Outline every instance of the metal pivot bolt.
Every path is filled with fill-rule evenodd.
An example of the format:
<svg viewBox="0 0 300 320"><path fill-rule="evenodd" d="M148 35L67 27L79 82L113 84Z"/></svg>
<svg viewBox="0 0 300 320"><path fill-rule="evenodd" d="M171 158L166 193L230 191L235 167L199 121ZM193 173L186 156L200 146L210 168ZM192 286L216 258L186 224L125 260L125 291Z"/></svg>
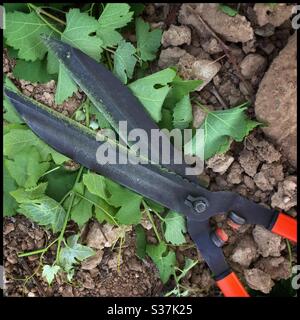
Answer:
<svg viewBox="0 0 300 320"><path fill-rule="evenodd" d="M194 209L197 214L204 212L207 208L208 208L209 204L207 199L203 197L193 197L189 195L185 201L185 204Z"/></svg>

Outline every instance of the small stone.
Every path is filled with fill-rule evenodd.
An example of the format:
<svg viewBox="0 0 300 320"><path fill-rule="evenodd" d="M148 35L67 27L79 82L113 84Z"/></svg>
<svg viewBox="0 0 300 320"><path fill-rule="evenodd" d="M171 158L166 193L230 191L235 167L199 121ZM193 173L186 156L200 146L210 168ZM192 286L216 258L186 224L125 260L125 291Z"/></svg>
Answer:
<svg viewBox="0 0 300 320"><path fill-rule="evenodd" d="M244 175L244 184L246 185L248 189L253 190L255 189L255 184L252 178L247 175Z"/></svg>
<svg viewBox="0 0 300 320"><path fill-rule="evenodd" d="M13 223L8 223L4 225L3 234L4 235L6 235L15 230L15 227Z"/></svg>
<svg viewBox="0 0 300 320"><path fill-rule="evenodd" d="M198 80L202 80L204 82L195 90L199 91L208 84L219 71L221 68L221 64L217 62L212 61L205 59L200 59L196 61L195 61L192 66L192 74L194 79Z"/></svg>
<svg viewBox="0 0 300 320"><path fill-rule="evenodd" d="M231 256L232 261L233 261L239 264L244 267L249 267L252 262L258 257L257 248L257 246L253 239L249 236L245 236L236 246Z"/></svg>
<svg viewBox="0 0 300 320"><path fill-rule="evenodd" d="M242 172L244 171L243 169L238 162L234 162L231 167L229 172L227 176L227 181L232 184L237 184L241 183L242 179Z"/></svg>
<svg viewBox="0 0 300 320"><path fill-rule="evenodd" d="M224 174L230 166L233 163L234 159L233 157L226 154L217 154L209 159L206 164L207 164L207 168L211 168L213 172Z"/></svg>
<svg viewBox="0 0 300 320"><path fill-rule="evenodd" d="M265 257L271 256L276 257L280 256L282 248L281 247L281 237L271 232L262 226L256 225L252 233L255 241L262 256Z"/></svg>
<svg viewBox="0 0 300 320"><path fill-rule="evenodd" d="M263 71L266 67L267 62L265 58L262 56L258 54L248 54L242 61L240 65L242 75L247 79L250 79L259 73Z"/></svg>
<svg viewBox="0 0 300 320"><path fill-rule="evenodd" d="M254 30L255 34L256 34L262 37L269 37L273 35L275 31L275 30L274 26L271 24L269 23L261 27L259 27Z"/></svg>
<svg viewBox="0 0 300 320"><path fill-rule="evenodd" d="M255 153L251 150L244 149L240 154L239 159L238 159L242 167L246 173L247 174L252 177L256 174L258 166L259 166L260 162Z"/></svg>
<svg viewBox="0 0 300 320"><path fill-rule="evenodd" d="M271 201L271 206L274 208L278 208L286 211L297 205L297 177L293 176L288 176L283 182L279 182L278 185L278 191L272 196Z"/></svg>
<svg viewBox="0 0 300 320"><path fill-rule="evenodd" d="M215 38L210 38L209 40L202 43L201 44L202 48L208 53L211 54L216 54L224 51L223 50L223 49L219 43Z"/></svg>
<svg viewBox="0 0 300 320"><path fill-rule="evenodd" d="M162 49L159 57L158 66L161 68L166 68L170 66L175 66L178 62L181 57L186 54L186 51L177 47L173 47L175 48L168 48L163 50Z"/></svg>
<svg viewBox="0 0 300 320"><path fill-rule="evenodd" d="M283 257L274 258L268 257L270 258L264 258L258 261L255 266L256 267L260 269L270 275L273 280L277 280L286 279L290 278L291 274L291 269L290 262L286 259Z"/></svg>
<svg viewBox="0 0 300 320"><path fill-rule="evenodd" d="M281 181L284 179L284 175L283 168L282 164L263 164L259 173L257 173L254 177L254 181L258 188L259 188L264 191L272 191L277 182Z"/></svg>
<svg viewBox="0 0 300 320"><path fill-rule="evenodd" d="M270 275L257 268L252 268L254 269L249 269L244 271L245 278L250 288L255 289L253 290L258 290L266 294L269 293L274 285L274 283L271 278Z"/></svg>
<svg viewBox="0 0 300 320"><path fill-rule="evenodd" d="M103 251L102 250L98 250L94 255L84 260L81 264L81 268L84 270L91 270L95 268L101 263L103 255Z"/></svg>
<svg viewBox="0 0 300 320"><path fill-rule="evenodd" d="M179 46L185 44L191 45L191 30L186 26L179 26L171 25L169 29L163 33L161 42L164 47L173 46Z"/></svg>

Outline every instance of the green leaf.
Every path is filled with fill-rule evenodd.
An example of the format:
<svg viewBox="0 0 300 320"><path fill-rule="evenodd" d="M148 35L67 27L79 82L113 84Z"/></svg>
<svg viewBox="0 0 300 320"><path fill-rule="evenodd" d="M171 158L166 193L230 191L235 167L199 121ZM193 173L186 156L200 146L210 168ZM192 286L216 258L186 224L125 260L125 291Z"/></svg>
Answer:
<svg viewBox="0 0 300 320"><path fill-rule="evenodd" d="M30 62L23 60L18 59L16 63L16 65L13 71L14 76L18 79L22 79L28 81L35 82L44 83L48 82L53 79L55 80L57 78L47 73L47 61L46 59L33 61L34 62Z"/></svg>
<svg viewBox="0 0 300 320"><path fill-rule="evenodd" d="M26 203L21 203L18 210L20 212L24 215L29 219L37 223L42 226L51 227L54 233L58 232L62 229L66 213L63 207L57 202L51 198L47 196L40 197L42 198L35 199L30 202Z"/></svg>
<svg viewBox="0 0 300 320"><path fill-rule="evenodd" d="M146 246L147 244L145 231L143 227L140 224L135 227L136 239L136 254L140 259L144 259L146 255Z"/></svg>
<svg viewBox="0 0 300 320"><path fill-rule="evenodd" d="M55 103L60 104L73 95L77 90L77 86L68 73L65 67L61 62L59 65L59 71L58 78L57 87L55 95Z"/></svg>
<svg viewBox="0 0 300 320"><path fill-rule="evenodd" d="M4 3L3 5L5 9L6 13L16 11L28 12L29 11L28 7L26 3Z"/></svg>
<svg viewBox="0 0 300 320"><path fill-rule="evenodd" d="M85 186L86 186L90 193L94 194L104 199L106 199L107 196L106 191L106 181L105 177L95 173L90 172L88 173L83 175L83 182Z"/></svg>
<svg viewBox="0 0 300 320"><path fill-rule="evenodd" d="M90 104L90 114L95 116L96 119L100 127L100 128L104 129L105 128L111 128L111 127L110 123L109 123L101 112L92 104Z"/></svg>
<svg viewBox="0 0 300 320"><path fill-rule="evenodd" d="M67 246L62 248L60 252L59 259L59 264L65 271L69 273L73 268L75 264L76 264L80 261L82 261L94 255L96 253L92 249L86 246L82 245L78 243L79 235L74 235L67 238Z"/></svg>
<svg viewBox="0 0 300 320"><path fill-rule="evenodd" d="M204 82L201 80L184 80L178 75L176 75L176 76L171 83L171 89L168 94L165 101L164 106L171 109L174 108L175 104L178 102L185 96L192 92L202 84Z"/></svg>
<svg viewBox="0 0 300 320"><path fill-rule="evenodd" d="M4 173L3 180L3 212L4 216L11 216L15 214L17 209L18 205L14 198L11 196L10 192L13 191L17 189L17 185L14 180L9 174L4 164L3 169Z"/></svg>
<svg viewBox="0 0 300 320"><path fill-rule="evenodd" d="M24 13L16 11L14 12L8 12L6 15L6 27L4 31L4 35L6 39L6 43L10 46L18 50L18 57L27 61L34 61L38 59L42 59L46 53L47 49L44 45L40 37L40 33L50 35L54 32L47 26L47 24L38 17L35 12L28 13Z"/></svg>
<svg viewBox="0 0 300 320"><path fill-rule="evenodd" d="M53 52L52 51L48 51L47 58L47 72L50 74L55 74L59 73L59 66L60 64L58 60L55 56Z"/></svg>
<svg viewBox="0 0 300 320"><path fill-rule="evenodd" d="M41 162L41 158L39 153L35 147L29 147L25 152L19 153L15 155L13 160L6 159L5 164L10 174L15 180L19 186L30 187L35 186L40 177L49 169L50 163L48 162Z"/></svg>
<svg viewBox="0 0 300 320"><path fill-rule="evenodd" d="M95 33L98 27L98 23L96 19L86 13L80 12L80 9L71 9L66 15L66 27L62 35L61 40L79 49L84 52L91 57L98 61L99 61L101 57L102 47L101 49L102 41L100 38L96 36L91 34Z"/></svg>
<svg viewBox="0 0 300 320"><path fill-rule="evenodd" d="M29 188L20 188L9 193L16 199L16 201L19 203L30 203L32 200L40 198L44 196L48 183L46 182L42 183L41 183L36 186Z"/></svg>
<svg viewBox="0 0 300 320"><path fill-rule="evenodd" d="M53 159L56 164L61 164L65 161L70 160L63 155L59 153L49 146L34 134L31 130L27 129L16 129L18 128L10 130L7 134L4 135L4 154L10 158L14 158L15 154L22 152L29 146L35 146L38 150L41 156L42 161L48 160L48 156L51 155Z"/></svg>
<svg viewBox="0 0 300 320"><path fill-rule="evenodd" d="M93 204L89 202L84 199L80 199L78 203L71 209L71 219L74 221L81 227L92 217L92 210Z"/></svg>
<svg viewBox="0 0 300 320"><path fill-rule="evenodd" d="M65 169L64 167L60 167L59 169L49 173L46 177L48 182L48 186L46 192L47 195L57 201L61 201L65 194L70 190L71 190L75 182L77 174L77 172L73 172Z"/></svg>
<svg viewBox="0 0 300 320"><path fill-rule="evenodd" d="M47 282L50 286L52 282L53 281L56 275L59 271L61 268L58 266L57 265L53 266L48 265L44 265L43 268L42 277L44 277L47 281Z"/></svg>
<svg viewBox="0 0 300 320"><path fill-rule="evenodd" d="M211 111L204 109L207 115L204 121L200 127L202 129L204 129L204 138L205 148L204 152L205 156L205 159L207 159L218 153L222 153L228 150L230 146L230 140L231 138L239 142L243 140L249 133L253 129L261 123L249 119L245 113L248 103L243 103L245 104L229 109L225 110ZM196 152L198 146L194 145L194 152Z"/></svg>
<svg viewBox="0 0 300 320"><path fill-rule="evenodd" d="M161 111L163 103L170 89L168 85L174 79L176 72L170 68L168 68L161 71L155 73L151 75L137 80L129 85L129 87L135 95L144 106L154 121L159 122L162 117Z"/></svg>
<svg viewBox="0 0 300 320"><path fill-rule="evenodd" d="M165 128L169 130L172 130L174 128L173 125L173 115L171 111L170 110L163 107L162 110L162 118L158 125L159 125L159 128Z"/></svg>
<svg viewBox="0 0 300 320"><path fill-rule="evenodd" d="M164 220L165 229L164 234L166 241L171 243L175 245L180 245L186 242L184 235L187 232L185 218L181 215L176 212L172 211L170 211L167 215Z"/></svg>
<svg viewBox="0 0 300 320"><path fill-rule="evenodd" d="M137 18L136 21L136 26L137 48L138 52L140 55L142 60L145 61L151 61L155 59L158 48L159 49L161 41L162 34L162 30L158 29L152 30L154 31L148 31L150 30L150 26L151 25L146 22L144 22L142 18Z"/></svg>
<svg viewBox="0 0 300 320"><path fill-rule="evenodd" d="M140 195L136 194L132 194L122 206L116 214L115 217L120 224L130 225L133 224L137 224L140 222L141 218L140 203L141 205L142 198Z"/></svg>
<svg viewBox="0 0 300 320"><path fill-rule="evenodd" d="M183 98L176 103L173 114L173 124L175 128L183 129L188 128L189 125L193 118L192 111L192 107L190 101L189 95L184 95Z"/></svg>
<svg viewBox="0 0 300 320"><path fill-rule="evenodd" d="M97 205L95 208L95 216L97 220L101 223L107 222L110 224L114 225L116 224L114 220L110 217L114 217L118 209L108 204L107 202L100 198L98 198L97 201Z"/></svg>
<svg viewBox="0 0 300 320"><path fill-rule="evenodd" d="M109 46L113 46L120 42L122 38L121 34L115 30L121 28L128 24L132 20L133 12L130 12L130 6L125 3L107 3L101 15L98 20L99 24L98 23L97 35L101 38L103 42L102 46L105 47Z"/></svg>
<svg viewBox="0 0 300 320"><path fill-rule="evenodd" d="M229 16L233 17L237 15L238 13L238 11L232 8L227 5L223 4L219 4L219 10L220 10Z"/></svg>
<svg viewBox="0 0 300 320"><path fill-rule="evenodd" d="M175 252L171 251L168 251L167 248L166 244L162 242L161 242L157 245L147 245L146 247L146 251L147 253L156 265L159 271L160 277L163 283L165 284L169 279L172 274L174 274L174 267L176 263L176 257Z"/></svg>
<svg viewBox="0 0 300 320"><path fill-rule="evenodd" d="M177 282L178 284L180 280L185 277L189 270L191 270L198 262L198 260L193 260L189 258L186 258L185 263L185 267L184 265L183 271L182 269L180 275L177 276Z"/></svg>
<svg viewBox="0 0 300 320"><path fill-rule="evenodd" d="M4 96L3 103L5 113L3 114L3 118L7 121L11 123L18 123L16 124L24 123L20 116L17 112L14 107L7 98L7 97ZM8 77L5 77L4 83L6 87L11 89L15 91L19 91L18 90L13 83Z"/></svg>
<svg viewBox="0 0 300 320"><path fill-rule="evenodd" d="M114 72L121 81L125 84L127 83L127 78L131 79L133 75L134 68L137 61L137 59L134 55L136 51L135 47L130 43L125 41L126 40L122 40L119 44L117 49L114 54Z"/></svg>

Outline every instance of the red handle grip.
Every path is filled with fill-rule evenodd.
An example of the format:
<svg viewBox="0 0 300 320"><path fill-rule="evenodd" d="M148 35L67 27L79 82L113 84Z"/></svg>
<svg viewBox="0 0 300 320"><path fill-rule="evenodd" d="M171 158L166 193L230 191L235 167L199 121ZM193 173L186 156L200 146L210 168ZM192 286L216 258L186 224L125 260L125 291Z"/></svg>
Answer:
<svg viewBox="0 0 300 320"><path fill-rule="evenodd" d="M232 272L222 279L217 281L217 284L220 289L223 293L225 297L249 297L248 293L234 272Z"/></svg>
<svg viewBox="0 0 300 320"><path fill-rule="evenodd" d="M280 212L275 223L271 230L273 232L294 242L297 242L297 220L285 214L281 213Z"/></svg>

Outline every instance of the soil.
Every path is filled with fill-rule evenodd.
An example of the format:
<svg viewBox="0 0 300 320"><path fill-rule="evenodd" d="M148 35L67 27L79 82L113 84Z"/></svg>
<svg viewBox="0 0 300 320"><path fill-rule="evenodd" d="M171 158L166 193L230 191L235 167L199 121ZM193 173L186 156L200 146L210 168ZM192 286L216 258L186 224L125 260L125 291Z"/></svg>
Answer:
<svg viewBox="0 0 300 320"><path fill-rule="evenodd" d="M189 4L148 4L143 17L154 26L164 29L163 44L158 61L153 62L149 70L158 70L177 63L181 75L187 80L205 76L205 84L193 95L211 110L220 110L243 103L247 99L255 102L257 93L265 73L279 53L286 45L293 30L290 23L291 11L290 6L280 5L276 9L266 8L267 4L240 4L238 15L232 19L217 9L214 4L191 4L192 11L188 8ZM109 246L99 245L96 258L77 266L72 285L60 278L50 287L43 281L40 270L25 283L23 279L33 274L39 263L38 256L17 259L16 252L40 249L52 240L53 234L42 229L22 216L18 215L4 220L4 263L7 282L5 292L8 296L160 296L174 287L174 280L163 286L153 263L148 259L142 262L135 256L135 234L133 230L126 232L126 240L121 255L121 263L119 272L116 261L118 252L118 245L113 249ZM297 191L296 168L289 161L291 155L277 143L276 137L271 140L261 128L257 128L241 143L232 143L230 150L224 155L215 156L206 163L205 171L201 177L211 191L226 190L235 191L248 198L269 207L284 210L292 216L296 217ZM261 227L246 225L235 231L227 224L226 215L218 215L212 221L213 225L223 228L230 238L223 248L228 262L246 286L264 293L269 293L278 280L290 278L290 264L296 262L296 249L291 245L291 255L286 241ZM180 266L184 265L185 257L199 259L199 263L190 271L182 281L182 285L188 288L191 296L221 296L220 292L215 285L208 267L187 234L187 244L176 248L176 255ZM54 105L55 81L42 85L14 79L11 70L14 63L4 50L4 71L24 93L49 106L70 116L86 97L82 92L77 93L62 105ZM194 117L194 126L198 127L204 119L203 114L193 105ZM89 242L89 232L97 229L95 222L90 222L87 234L82 236L82 241ZM147 232L148 241L155 242L154 231L150 228ZM253 105L247 110L249 117L255 118L255 111ZM272 114L272 105L265 103L265 114ZM296 92L296 83L288 82L289 89ZM75 233L76 226L69 225L68 234ZM54 252L50 251L45 260L51 262ZM293 122L285 115L286 123ZM272 76L272 83L279 80ZM277 114L276 121L282 117ZM203 22L199 21L199 14ZM269 10L271 14L265 14Z"/></svg>

